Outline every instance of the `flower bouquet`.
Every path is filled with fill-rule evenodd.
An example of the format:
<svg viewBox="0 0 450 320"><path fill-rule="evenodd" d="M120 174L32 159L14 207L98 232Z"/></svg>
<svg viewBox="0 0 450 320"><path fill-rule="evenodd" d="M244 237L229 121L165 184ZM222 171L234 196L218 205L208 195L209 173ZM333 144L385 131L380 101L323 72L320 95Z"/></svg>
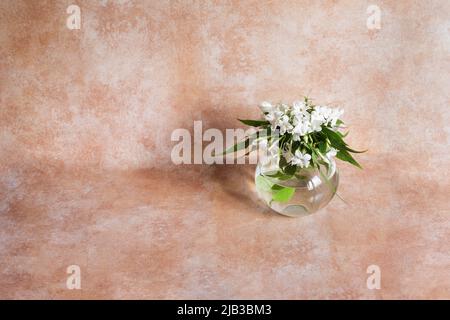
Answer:
<svg viewBox="0 0 450 320"><path fill-rule="evenodd" d="M259 120L238 120L243 123L256 128L256 131L225 152L235 152L241 149L258 149L259 155L255 176L256 189L259 195L271 208L280 213L291 216L299 216L313 213L326 205L336 193L339 180L335 162L336 158L361 168L360 164L354 159L351 153L359 153L365 151L357 151L349 147L344 140L347 134L340 131L345 128L344 123L340 118L343 113L342 109L312 104L311 100L306 97L301 101L296 101L291 105L282 103L274 104L265 101L259 105L265 119Z"/></svg>

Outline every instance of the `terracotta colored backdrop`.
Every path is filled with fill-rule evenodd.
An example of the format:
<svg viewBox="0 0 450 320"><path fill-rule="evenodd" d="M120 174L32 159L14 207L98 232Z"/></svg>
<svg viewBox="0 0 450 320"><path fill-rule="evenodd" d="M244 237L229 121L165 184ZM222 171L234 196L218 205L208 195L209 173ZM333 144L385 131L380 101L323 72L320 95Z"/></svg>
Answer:
<svg viewBox="0 0 450 320"><path fill-rule="evenodd" d="M450 1L443 1L126 1L38 1L2 0L0 6L0 298L435 298L450 298L449 142L450 126ZM256 104L262 100L292 100L306 93L317 101L343 106L351 131L348 139L353 146L370 150L358 158L364 167L363 172L341 163L340 193L348 205L337 199L318 214L297 220L276 215L257 202L252 194L252 166L174 166L170 160L172 130L182 127L192 130L193 120L202 120L204 128L231 128L239 126L235 118L258 116ZM81 30L68 30L66 8L72 3L81 7ZM66 289L67 267L74 264L81 267L81 290ZM368 5L377 4L381 10L381 30L369 30L366 25ZM381 290L368 290L366 267L374 264L381 268Z"/></svg>

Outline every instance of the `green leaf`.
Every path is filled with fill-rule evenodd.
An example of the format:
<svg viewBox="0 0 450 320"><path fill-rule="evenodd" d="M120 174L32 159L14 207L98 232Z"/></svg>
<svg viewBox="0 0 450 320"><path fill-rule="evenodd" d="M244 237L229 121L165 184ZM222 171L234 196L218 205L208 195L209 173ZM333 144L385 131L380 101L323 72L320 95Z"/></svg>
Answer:
<svg viewBox="0 0 450 320"><path fill-rule="evenodd" d="M280 157L279 163L279 167L282 168L283 168L288 165L288 163L284 156L282 154Z"/></svg>
<svg viewBox="0 0 450 320"><path fill-rule="evenodd" d="M325 154L327 150L327 143L322 141L322 142L319 143L319 151L323 154Z"/></svg>
<svg viewBox="0 0 450 320"><path fill-rule="evenodd" d="M368 150L360 151L354 150L348 147L348 146L343 140L343 135L330 129L326 127L322 127L324 132L327 136L331 143L334 148L341 150L345 150L349 152L356 153L363 153L367 151Z"/></svg>
<svg viewBox="0 0 450 320"><path fill-rule="evenodd" d="M285 174L290 176L294 175L297 169L297 166L293 165L289 165L284 168L284 172Z"/></svg>
<svg viewBox="0 0 450 320"><path fill-rule="evenodd" d="M266 137L268 133L264 131L266 130L261 130L256 132L255 132L244 139L244 140L237 143L231 147L230 147L223 152L219 154L214 154L214 156L218 156L223 155L234 152L240 151L240 150L248 148L251 143L255 140L259 138Z"/></svg>
<svg viewBox="0 0 450 320"><path fill-rule="evenodd" d="M361 169L362 169L361 165L345 150L339 150L336 156L339 159L350 163Z"/></svg>
<svg viewBox="0 0 450 320"><path fill-rule="evenodd" d="M283 187L278 185L274 185L272 188L272 190L274 186L282 187L281 188L274 191L272 197L272 201L283 202L287 202L291 199L295 192L295 188L289 187Z"/></svg>
<svg viewBox="0 0 450 320"><path fill-rule="evenodd" d="M346 150L347 151L353 153L363 153L367 152L367 149L362 151L358 151L347 147Z"/></svg>
<svg viewBox="0 0 450 320"><path fill-rule="evenodd" d="M276 173L272 174L265 174L265 176L273 178L278 178L284 175L281 171L277 171Z"/></svg>
<svg viewBox="0 0 450 320"><path fill-rule="evenodd" d="M223 152L224 153L218 154L220 155L224 155L229 153L236 152L240 150L244 149L248 147L250 143L250 138L247 137L246 139L242 141L237 143Z"/></svg>
<svg viewBox="0 0 450 320"><path fill-rule="evenodd" d="M265 125L269 125L270 123L269 121L263 120L253 120L237 119L241 122L246 125L250 126L257 127Z"/></svg>
<svg viewBox="0 0 450 320"><path fill-rule="evenodd" d="M317 158L316 152L313 148L312 151L312 155L311 153L312 159L313 166L314 165L318 163Z"/></svg>
<svg viewBox="0 0 450 320"><path fill-rule="evenodd" d="M271 188L271 190L276 191L278 191L283 189L286 188L282 186L277 184L273 184Z"/></svg>
<svg viewBox="0 0 450 320"><path fill-rule="evenodd" d="M271 174L271 175L268 174L264 175L271 178L275 178L281 180L287 180L292 178L292 175L290 175L286 174L281 171L277 171L275 174Z"/></svg>
<svg viewBox="0 0 450 320"><path fill-rule="evenodd" d="M326 135L330 141L331 145L336 148L339 149L346 149L347 146L340 135L334 131L326 127L323 127L322 130Z"/></svg>
<svg viewBox="0 0 450 320"><path fill-rule="evenodd" d="M268 179L261 175L258 175L255 181L255 182L257 189L268 192L270 192L272 187L272 184Z"/></svg>
<svg viewBox="0 0 450 320"><path fill-rule="evenodd" d="M337 131L336 132L343 138L344 138L348 135L349 131L348 131L344 133Z"/></svg>
<svg viewBox="0 0 450 320"><path fill-rule="evenodd" d="M291 145L291 150L292 154L295 154L295 151L299 149L301 146L301 142L299 141L293 141Z"/></svg>

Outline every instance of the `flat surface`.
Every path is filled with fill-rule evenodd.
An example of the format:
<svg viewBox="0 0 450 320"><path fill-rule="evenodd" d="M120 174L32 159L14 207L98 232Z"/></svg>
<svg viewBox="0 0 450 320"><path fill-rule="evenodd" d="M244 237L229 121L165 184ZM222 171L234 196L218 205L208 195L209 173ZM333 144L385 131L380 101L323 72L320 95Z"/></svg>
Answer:
<svg viewBox="0 0 450 320"><path fill-rule="evenodd" d="M335 198L327 208L311 216L296 219L280 216L258 203L253 192L253 166L178 167L170 172L151 170L95 172L79 168L75 170L56 166L37 167L1 177L7 188L0 219L0 298L162 298L183 299L322 298L340 299L361 298L448 298L450 293L449 221L448 192L435 181L411 174L404 168L383 169L381 164L368 163L365 172L342 166L340 193L350 205ZM82 290L66 290L66 268L73 264L80 265L82 276ZM368 290L366 286L366 268L374 263L382 269L381 290Z"/></svg>
<svg viewBox="0 0 450 320"><path fill-rule="evenodd" d="M288 0L267 1L139 0L77 0L81 16L80 30L66 28L68 0L0 0L0 298L425 298L450 298L450 19L450 1L379 0L380 29L367 28L374 12L366 1L339 0L333 1ZM257 104L264 100L292 102L306 94L318 104L343 107L350 132L347 141L353 148L370 150L356 158L364 167L363 172L340 163L340 193L348 205L335 198L326 209L310 217L292 219L276 215L257 202L252 191L252 166L175 166L171 160L173 131L183 127L192 134L194 121L202 121L203 130L243 127L235 118L259 118ZM66 290L66 267L73 264L82 267L82 291ZM380 290L367 290L367 266L379 265L382 275Z"/></svg>

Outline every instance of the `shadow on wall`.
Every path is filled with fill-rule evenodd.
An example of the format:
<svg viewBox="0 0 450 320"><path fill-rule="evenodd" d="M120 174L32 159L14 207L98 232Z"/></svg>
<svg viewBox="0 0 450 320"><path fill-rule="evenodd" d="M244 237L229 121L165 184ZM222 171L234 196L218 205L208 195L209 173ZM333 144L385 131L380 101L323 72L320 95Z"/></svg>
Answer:
<svg viewBox="0 0 450 320"><path fill-rule="evenodd" d="M189 108L183 116L174 120L174 126L166 139L170 145L170 149L167 155L164 156L171 165L175 165L170 157L173 147L178 144L181 139L172 141L171 136L176 129L184 129L188 131L191 139L191 163L194 163L194 153L195 147L200 147L200 145L195 146L195 143L201 144L202 154L206 146L212 142L207 139L203 139L205 131L209 129L217 129L223 134L223 145L222 150L234 144L232 141L226 141L226 129L235 129L240 128L246 130L250 128L238 121L238 118L255 118L259 117L258 108L254 107L250 108L243 105L239 106L219 105L208 102L200 104L195 108ZM201 140L198 135L195 140L194 122L201 122ZM254 112L250 113L244 111L250 109Z"/></svg>
<svg viewBox="0 0 450 320"><path fill-rule="evenodd" d="M223 200L236 202L252 208L259 207L257 211L266 213L272 211L257 197L254 181L255 164L250 164L247 158L244 164L237 164L235 159L233 164L225 164L206 164L203 160L203 164L194 164L195 140L194 121L201 121L202 127L202 139L206 130L211 129L218 129L222 134L224 139L223 144L223 150L234 143L226 140L226 129L234 129L241 128L245 130L250 129L236 119L241 118L256 118L260 115L258 108L245 105L238 105L234 106L226 105L216 105L211 102L199 103L196 108L188 108L188 113L178 119L177 127L172 130L180 128L185 129L189 132L191 140L191 164L174 164L169 153L168 158L171 167L184 176L184 172L201 172L200 178L204 184L205 189L209 187L209 183L213 181L215 193L225 193L225 198L220 197L221 201ZM202 154L211 141L203 140L201 146ZM171 151L181 140L172 142L170 136L168 140L171 144Z"/></svg>
<svg viewBox="0 0 450 320"><path fill-rule="evenodd" d="M257 210L249 210L251 211L265 214L266 213L272 212L257 195L254 181L255 169L255 165L250 165L246 164L244 165L213 165L214 169L213 174L211 179L216 182L221 191L227 196L223 199L226 201L232 201L240 205Z"/></svg>

